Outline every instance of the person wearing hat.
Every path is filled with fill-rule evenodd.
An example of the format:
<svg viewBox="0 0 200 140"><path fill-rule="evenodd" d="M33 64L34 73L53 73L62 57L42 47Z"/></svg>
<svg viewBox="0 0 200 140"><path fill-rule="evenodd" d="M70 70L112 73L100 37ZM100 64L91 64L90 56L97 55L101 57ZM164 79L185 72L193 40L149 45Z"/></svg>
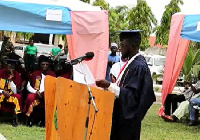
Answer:
<svg viewBox="0 0 200 140"><path fill-rule="evenodd" d="M21 94L20 88L22 84L22 80L20 74L15 70L15 66L18 61L19 60L9 59L5 59L7 66L7 67L0 70L0 110L2 111L8 112L12 111L13 113L13 120L12 124L14 127L18 125L18 114L21 113L21 107L22 103Z"/></svg>
<svg viewBox="0 0 200 140"><path fill-rule="evenodd" d="M24 112L25 112L28 119L28 126L32 127L32 122L33 120L32 113L34 113L33 110L33 108L40 105L43 109L44 107L44 80L46 75L50 75L51 76L56 77L55 73L49 70L50 60L49 58L43 55L42 54L39 58L39 63L40 69L35 71L31 74L30 79L27 85L27 89L29 93L25 101ZM41 116L44 116L44 112L36 112L41 114Z"/></svg>
<svg viewBox="0 0 200 140"><path fill-rule="evenodd" d="M115 83L111 83L105 80L99 80L95 82L98 87L106 88L110 91L114 93L116 98L115 100L113 114L111 134L111 140L140 140L141 123L146 113L150 107L156 99L153 89L153 84L151 74L147 64L144 57L139 54L139 48L141 41L141 35L139 30L129 30L125 31L120 31L120 46L123 59L127 58L128 62L123 66L117 79Z"/></svg>
<svg viewBox="0 0 200 140"><path fill-rule="evenodd" d="M106 73L106 78L105 78L107 81L111 81L110 76L110 70L113 64L120 61L120 56L116 54L118 45L115 43L111 43L111 52L108 56L108 61Z"/></svg>
<svg viewBox="0 0 200 140"><path fill-rule="evenodd" d="M70 64L66 64L65 61L60 63L61 69L57 72L57 76L59 77L63 77L64 78L73 80L73 66Z"/></svg>
<svg viewBox="0 0 200 140"><path fill-rule="evenodd" d="M4 37L4 38L1 49L1 57L2 59L6 59L8 54L14 51L14 45L13 45L11 41L10 43L10 38L5 36Z"/></svg>
<svg viewBox="0 0 200 140"><path fill-rule="evenodd" d="M24 82L24 80L27 81L28 79L28 75L24 67L23 66L24 62L22 58L14 52L13 52L8 55L8 59L12 59L17 61L16 66L15 64L15 69L19 74L20 72L21 77L23 80ZM24 83L26 83L25 81Z"/></svg>

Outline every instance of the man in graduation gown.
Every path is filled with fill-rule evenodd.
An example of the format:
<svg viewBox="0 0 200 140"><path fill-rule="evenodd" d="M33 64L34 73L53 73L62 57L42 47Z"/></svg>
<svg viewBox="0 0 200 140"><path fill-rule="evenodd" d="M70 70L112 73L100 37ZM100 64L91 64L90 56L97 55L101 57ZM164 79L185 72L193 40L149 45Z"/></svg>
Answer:
<svg viewBox="0 0 200 140"><path fill-rule="evenodd" d="M141 123L147 111L155 100L156 100L153 89L153 84L151 76L150 71L144 57L139 54L139 47L141 40L140 30L129 30L127 31L121 31L120 36L120 43L122 58L128 58L128 61L121 70L116 82L117 83L111 83L105 80L96 81L96 85L103 88L106 88L115 94L116 98L114 106L113 115L111 135L111 140L140 140Z"/></svg>
<svg viewBox="0 0 200 140"><path fill-rule="evenodd" d="M18 60L10 59L5 59L5 60L7 64L6 68L1 69L0 72L0 110L6 112L13 112L13 116L14 115L12 124L13 126L17 126L18 123L17 122L18 116L17 116L20 112L21 114L21 107L22 103L21 94L20 88L22 84L22 80L20 74L16 71L15 70L15 66Z"/></svg>
<svg viewBox="0 0 200 140"><path fill-rule="evenodd" d="M41 105L44 109L44 80L46 75L54 76L54 77L56 76L55 73L49 70L49 58L48 58L44 56L40 56L39 61L39 63L40 69L35 71L31 74L30 79L27 85L27 89L29 92L25 101L24 111L26 114L26 115L29 119L28 124L28 126L32 127L32 119L34 118L29 118L30 117L33 111L34 107ZM44 112L39 112L42 113L44 116Z"/></svg>

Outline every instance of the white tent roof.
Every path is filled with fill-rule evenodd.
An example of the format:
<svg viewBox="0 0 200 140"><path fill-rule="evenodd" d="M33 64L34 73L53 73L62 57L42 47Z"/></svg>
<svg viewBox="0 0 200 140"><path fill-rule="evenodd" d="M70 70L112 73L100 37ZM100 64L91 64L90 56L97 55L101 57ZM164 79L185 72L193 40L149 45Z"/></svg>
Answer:
<svg viewBox="0 0 200 140"><path fill-rule="evenodd" d="M101 11L100 7L96 7L78 0L24 0L0 0L0 15L4 15L3 16L0 21L0 30L5 30L21 32L43 33L50 34L72 34L71 27L71 18L70 11Z"/></svg>
<svg viewBox="0 0 200 140"><path fill-rule="evenodd" d="M83 2L79 0L3 0L6 1L20 2L27 3L44 4L49 5L54 5L66 7L73 11L100 11L101 9L101 8L97 6L93 6L89 4Z"/></svg>

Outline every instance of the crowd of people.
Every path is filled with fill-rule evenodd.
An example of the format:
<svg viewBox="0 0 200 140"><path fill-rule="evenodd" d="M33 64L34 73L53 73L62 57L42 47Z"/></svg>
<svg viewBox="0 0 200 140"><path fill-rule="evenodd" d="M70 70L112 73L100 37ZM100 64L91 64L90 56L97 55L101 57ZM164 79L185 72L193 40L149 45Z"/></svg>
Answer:
<svg viewBox="0 0 200 140"><path fill-rule="evenodd" d="M153 89L153 83L150 71L144 57L139 52L139 48L141 41L141 37L140 30L130 30L126 31L121 31L120 36L120 46L121 56L117 55L118 44L114 43L111 44L111 52L108 56L108 62L106 75L105 79L96 81L96 86L107 89L115 94L115 100L113 114L111 134L111 140L140 140L141 123L151 105L152 105L156 98ZM12 125L17 127L18 123L19 114L23 114L26 118L26 124L31 127L33 124L34 118L39 118L38 125L44 126L45 111L44 108L44 96L45 92L44 87L44 82L45 76L49 75L55 77L59 76L70 79L72 78L72 66L59 61L59 56L62 46L60 45L57 47L52 49L51 58L41 55L36 66L37 54L37 46L34 45L34 41L30 39L29 45L26 46L24 58L25 64L25 68L21 67L20 63L20 59L11 49L3 60L3 64L0 73L0 104L1 102L0 111L11 111L13 114L13 118ZM57 70L58 64L62 67Z"/></svg>
<svg viewBox="0 0 200 140"><path fill-rule="evenodd" d="M4 40L2 44L1 51L1 57L0 82L0 113L6 112L10 112L13 114L12 125L16 127L18 125L18 121L20 117L25 118L24 121L30 127L32 127L33 123L36 118L40 118L37 121L38 125L44 126L45 119L44 96L45 93L44 88L44 82L45 76L49 75L55 77L63 77L68 79L72 79L72 66L68 64L65 64L65 61L59 61L59 57L62 49L62 45L58 45L58 47L54 47L50 53L50 57L42 55L37 56L37 46L34 45L34 41L30 38L29 45L26 46L25 51L24 58L22 58L15 53L13 44L10 42L8 37L4 37ZM22 64L24 60L25 64L24 68Z"/></svg>
<svg viewBox="0 0 200 140"><path fill-rule="evenodd" d="M185 90L183 93L179 94L168 94L168 95L165 102L165 113L162 115L161 116L165 121L170 122L175 122L180 121L185 119L190 121L187 122L186 120L186 124L189 126L193 126L198 125L198 114L199 110L198 108L200 105L200 73L199 71L198 77L198 81L194 85L189 82L185 82Z"/></svg>
<svg viewBox="0 0 200 140"><path fill-rule="evenodd" d="M105 89L107 89L115 94L115 101L113 115L111 135L111 140L130 140L132 139L139 140L140 138L141 123L147 111L155 100L155 97L153 89L153 84L149 68L144 57L139 54L139 45L141 41L141 36L139 31L128 31L130 32L125 31L120 33L120 49L121 55L118 55L118 45L112 42L110 47L111 51L108 55L108 60L105 79L96 81L96 85ZM71 65L61 61L60 60L60 56L62 45L53 48L49 55L50 57L42 55L37 56L37 46L34 45L34 40L30 39L29 44L26 46L25 51L24 58L22 58L15 53L14 49L14 45L10 42L8 37L4 37L4 41L1 48L1 54L0 85L0 112L10 112L13 114L12 125L17 127L19 117L24 116L26 119L27 126L32 127L35 118L38 118L38 125L44 126L45 120L44 93L45 95L44 84L44 80L47 75L55 77L63 77L68 79L72 79L72 74L73 70ZM168 94L165 103L165 111L161 116L166 122L175 122L180 120L189 114L189 126L193 126L198 124L198 117L197 113L200 108L200 72L199 72L197 84L186 83L185 91L181 94ZM21 67L23 62L25 63L25 67Z"/></svg>

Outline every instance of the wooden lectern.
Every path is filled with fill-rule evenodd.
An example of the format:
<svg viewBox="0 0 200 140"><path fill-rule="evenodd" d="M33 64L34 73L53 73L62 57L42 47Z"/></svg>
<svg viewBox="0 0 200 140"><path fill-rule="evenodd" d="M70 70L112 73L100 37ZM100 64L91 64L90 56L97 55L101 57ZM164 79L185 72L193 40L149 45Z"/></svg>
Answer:
<svg viewBox="0 0 200 140"><path fill-rule="evenodd" d="M86 85L76 83L76 82L62 78L55 78L48 75L45 79L45 105L46 125L45 140L84 140L84 134L86 118L87 116L89 95L87 89ZM112 120L112 116L114 101L114 94L110 92L91 87L92 94L95 98L95 102L98 110L94 118L95 111L91 103L89 115L89 124L87 134L87 140L94 140L109 140L111 131Z"/></svg>

